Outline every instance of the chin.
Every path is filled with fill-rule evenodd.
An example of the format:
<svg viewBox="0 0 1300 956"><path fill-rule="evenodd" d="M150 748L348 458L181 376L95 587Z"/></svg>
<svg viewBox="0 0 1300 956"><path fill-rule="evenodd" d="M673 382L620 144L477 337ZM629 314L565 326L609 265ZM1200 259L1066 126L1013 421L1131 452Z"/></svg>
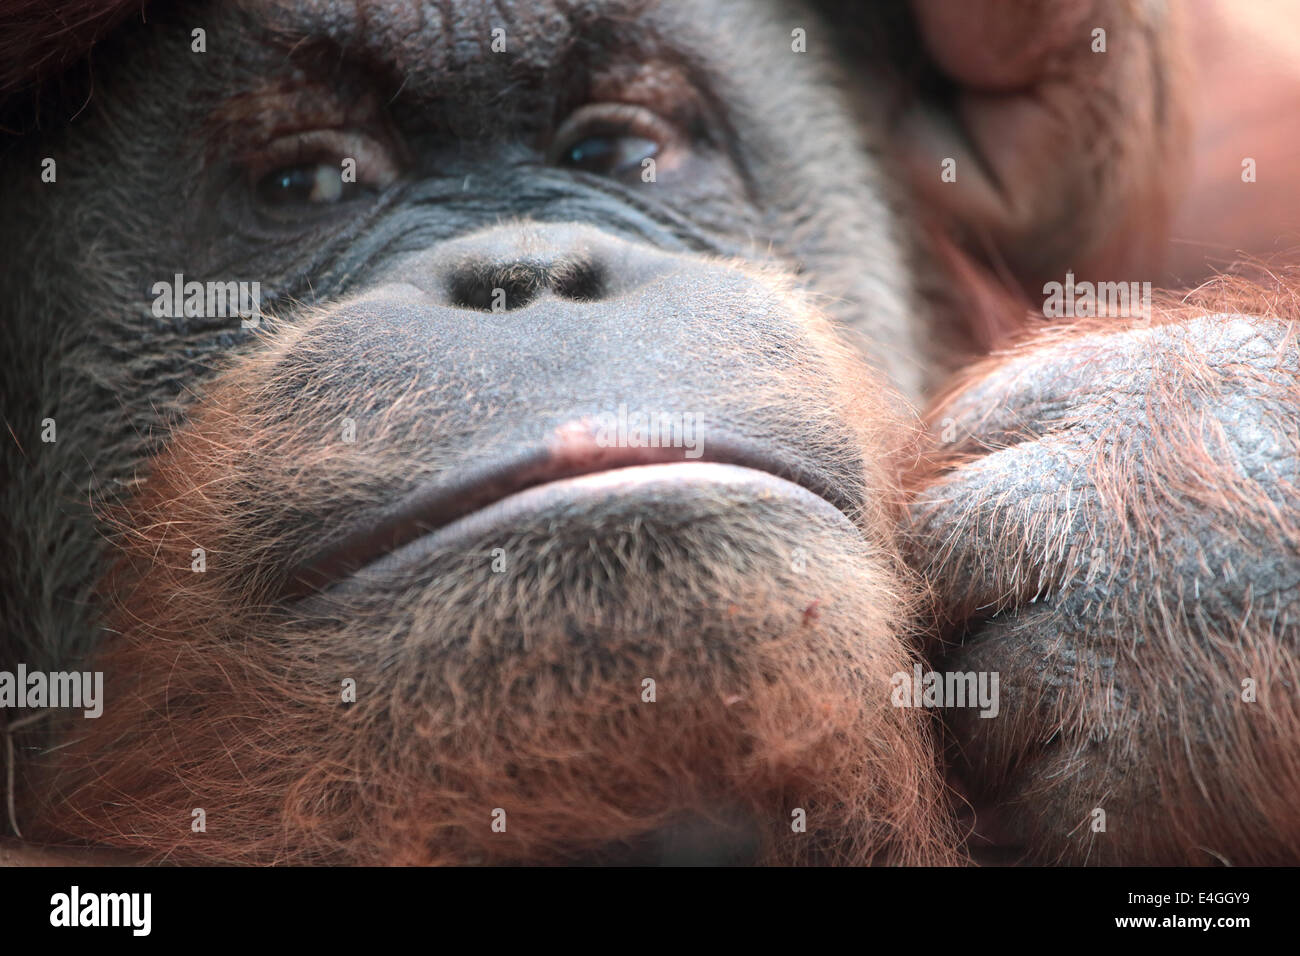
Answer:
<svg viewBox="0 0 1300 956"><path fill-rule="evenodd" d="M403 542L343 574L340 551L355 551L355 535L309 553L303 567L333 568L328 584L220 594L221 575L202 575L205 593L160 570L157 558L114 575L118 633L97 661L118 704L43 767L47 837L92 825L114 845L181 862L425 864L950 863L929 727L919 711L888 706L890 676L912 666L902 637L916 601L915 587L863 525L864 509L845 508L771 471L712 460L603 467L629 457L554 454L552 471L589 470L553 480L534 465L530 481L498 481L501 496L430 529L419 521ZM186 823L201 806L208 831L196 839Z"/></svg>

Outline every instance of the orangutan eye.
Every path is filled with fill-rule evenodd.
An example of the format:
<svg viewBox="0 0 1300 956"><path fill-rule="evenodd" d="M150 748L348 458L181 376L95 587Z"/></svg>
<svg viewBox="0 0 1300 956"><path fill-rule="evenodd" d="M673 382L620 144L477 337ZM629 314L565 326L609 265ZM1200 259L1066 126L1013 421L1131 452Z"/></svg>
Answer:
<svg viewBox="0 0 1300 956"><path fill-rule="evenodd" d="M640 173L647 165L646 161L657 159L679 140L672 125L642 106L617 103L590 104L577 111L559 128L552 151L552 163L557 166L610 177L626 177Z"/></svg>
<svg viewBox="0 0 1300 956"><path fill-rule="evenodd" d="M569 148L561 158L559 164L566 167L604 175L618 176L641 168L644 159L654 157L659 151L659 144L649 139L631 136L614 137L606 136L593 136L582 140Z"/></svg>
<svg viewBox="0 0 1300 956"><path fill-rule="evenodd" d="M267 205L278 206L294 204L331 204L355 197L360 191L360 183L344 181L344 172L341 164L314 163L279 168L265 175L258 183L256 189L259 200Z"/></svg>
<svg viewBox="0 0 1300 956"><path fill-rule="evenodd" d="M321 207L339 204L385 188L397 178L399 169L386 145L363 133L344 130L317 130L285 136L258 150L246 163L250 183L259 205L270 208Z"/></svg>

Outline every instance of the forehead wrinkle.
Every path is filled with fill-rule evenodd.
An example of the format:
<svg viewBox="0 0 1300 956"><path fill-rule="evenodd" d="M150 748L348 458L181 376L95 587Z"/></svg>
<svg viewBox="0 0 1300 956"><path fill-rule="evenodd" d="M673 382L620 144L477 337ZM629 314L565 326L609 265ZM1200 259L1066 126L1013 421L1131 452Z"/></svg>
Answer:
<svg viewBox="0 0 1300 956"><path fill-rule="evenodd" d="M658 5L656 0L531 0L522 4L504 0L442 0L438 2L378 0L236 0L243 11L250 16L264 41L287 50L315 41L327 40L356 62L393 73L405 86L431 82L483 65L500 56L510 65L546 67L560 62L565 52L593 27L632 39L645 32L647 15ZM492 29L506 30L507 53L492 53Z"/></svg>

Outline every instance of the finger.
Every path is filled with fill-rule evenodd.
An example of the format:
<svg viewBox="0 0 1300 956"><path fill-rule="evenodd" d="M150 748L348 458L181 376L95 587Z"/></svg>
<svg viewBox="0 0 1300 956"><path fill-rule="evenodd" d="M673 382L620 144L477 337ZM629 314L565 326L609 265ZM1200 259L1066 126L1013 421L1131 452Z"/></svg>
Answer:
<svg viewBox="0 0 1300 956"><path fill-rule="evenodd" d="M1097 495L1088 474L1086 448L1090 441L1086 436L1070 434L1004 449L966 463L921 490L907 508L905 544L910 562L939 585L941 610L953 621L1034 601L1064 582L1064 569L1082 561L1071 542L1086 542L1095 519Z"/></svg>
<svg viewBox="0 0 1300 956"><path fill-rule="evenodd" d="M949 0L913 0L912 5L927 52L948 76L973 89L1004 92L1027 87L1042 79L1052 59L1068 53L1073 43L1098 16L1096 0L966 0L957 4Z"/></svg>
<svg viewBox="0 0 1300 956"><path fill-rule="evenodd" d="M1192 317L1145 326L1141 320L1100 320L1118 325L1112 329L1092 323L1046 329L961 373L926 416L931 428L941 433L940 457L954 457L1043 437L1050 433L1127 421L1133 428L1154 425L1149 416L1171 405L1187 408L1208 403L1220 407L1226 399L1218 394L1246 382L1285 389L1294 376L1287 369L1295 364L1295 346L1289 324L1277 319L1191 313Z"/></svg>
<svg viewBox="0 0 1300 956"><path fill-rule="evenodd" d="M1133 5L1112 0L1084 3L1029 0L956 4L918 0L915 5L923 41L938 67L960 85L951 111L923 107L909 111L901 129L903 153L925 203L964 226L972 241L988 245L1023 279L1032 283L1074 267L1080 275L1119 263L1143 273L1157 260L1164 243L1159 225L1179 181L1176 159L1186 131L1170 94L1176 90L1176 52L1182 36L1174 17L1158 5ZM944 178L944 159L956 160Z"/></svg>

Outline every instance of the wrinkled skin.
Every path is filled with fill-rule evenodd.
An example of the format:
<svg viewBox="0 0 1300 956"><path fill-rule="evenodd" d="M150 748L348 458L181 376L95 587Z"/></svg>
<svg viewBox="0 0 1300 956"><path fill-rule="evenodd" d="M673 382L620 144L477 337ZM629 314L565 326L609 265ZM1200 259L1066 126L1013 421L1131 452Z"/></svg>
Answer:
<svg viewBox="0 0 1300 956"><path fill-rule="evenodd" d="M1293 322L1201 314L1123 330L1104 325L1087 334L1043 335L967 377L931 415L961 435L937 460L910 506L911 548L934 579L951 582L940 598L949 620L980 621L944 659L953 670L998 670L1012 709L992 721L954 710L955 767L1002 844L1035 848L1039 859L1103 863L1154 861L1281 863L1296 859L1297 724L1295 635L1300 587L1299 441L1300 370ZM1093 806L1106 810L1111 829L1145 821L1121 846L1104 838L1059 840L1062 820L1088 832ZM1262 690L1248 703L1245 681Z"/></svg>
<svg viewBox="0 0 1300 956"><path fill-rule="evenodd" d="M53 714L14 731L15 821L32 843L90 843L167 861L401 863L631 862L954 863L974 859L1136 863L1295 862L1300 856L1296 631L1300 616L1296 306L1282 286L1255 295L1232 284L1155 317L1028 326L1005 281L1031 290L1066 271L1127 281L1155 275L1181 138L1179 27L1159 4L1025 5L1013 17L922 2L851 15L762 2L412 5L283 2L176 5L124 23L96 47L93 95L72 74L46 86L4 155L7 261L32 263L3 273L5 537L11 544L0 669L90 667L106 673L104 716ZM891 677L914 666L1001 674L1000 715L891 706ZM255 331L231 317L156 317L151 287L179 272L192 279L260 281L265 318ZM604 445L594 423L620 408L681 413L702 423L703 453ZM274 187L283 168L335 173L351 156L359 183L330 203ZM623 169L574 162L592 136L631 152ZM1104 61L1087 48L1099 17L1115 39ZM44 156L58 158L57 183L32 185ZM642 179L644 141L656 143L654 181ZM958 182L939 180L939 159L956 155ZM791 29L807 29L808 53L791 51ZM207 53L190 52L193 27L205 29Z"/></svg>

